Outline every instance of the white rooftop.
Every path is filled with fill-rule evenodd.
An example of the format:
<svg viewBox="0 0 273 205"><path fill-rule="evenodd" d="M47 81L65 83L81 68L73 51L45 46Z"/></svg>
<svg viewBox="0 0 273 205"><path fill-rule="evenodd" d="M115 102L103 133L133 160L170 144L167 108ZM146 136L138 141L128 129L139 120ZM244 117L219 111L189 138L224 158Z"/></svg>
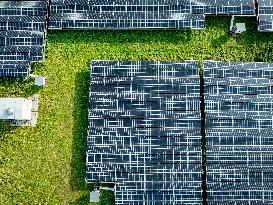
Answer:
<svg viewBox="0 0 273 205"><path fill-rule="evenodd" d="M0 120L31 120L32 108L32 100L28 100L23 98L0 98Z"/></svg>

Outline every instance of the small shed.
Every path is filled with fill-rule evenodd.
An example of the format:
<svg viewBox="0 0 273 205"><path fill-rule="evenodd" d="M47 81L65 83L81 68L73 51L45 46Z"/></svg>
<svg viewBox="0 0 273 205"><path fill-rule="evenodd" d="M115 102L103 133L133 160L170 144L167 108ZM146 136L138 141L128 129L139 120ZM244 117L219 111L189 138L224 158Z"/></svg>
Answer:
<svg viewBox="0 0 273 205"><path fill-rule="evenodd" d="M31 120L32 118L32 114L31 116L32 110L32 100L30 100L22 98L0 98L0 119L3 120Z"/></svg>
<svg viewBox="0 0 273 205"><path fill-rule="evenodd" d="M21 98L0 98L0 120L1 120L15 126L33 126L33 127L37 126L38 115L39 99L38 100L39 95L35 94L34 96L27 99Z"/></svg>

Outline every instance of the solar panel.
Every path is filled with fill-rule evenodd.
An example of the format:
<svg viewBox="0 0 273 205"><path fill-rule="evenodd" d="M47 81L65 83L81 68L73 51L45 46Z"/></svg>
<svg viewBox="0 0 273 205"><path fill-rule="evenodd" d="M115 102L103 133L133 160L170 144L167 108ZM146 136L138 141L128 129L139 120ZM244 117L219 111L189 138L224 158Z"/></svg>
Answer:
<svg viewBox="0 0 273 205"><path fill-rule="evenodd" d="M187 186L188 188L189 184L187 183L179 182L175 182L168 186L162 183L158 183L154 182L152 183L147 183L147 187L149 187L149 184L155 189L146 190L148 188L142 187L140 183L130 183L127 182L123 183L118 183L115 191L116 203L114 204L122 205L141 204L145 201L146 204L151 205L161 204L168 205L178 204L189 205L200 205L196 201L192 201L185 199L185 196L190 194L189 193L188 189L184 189L183 187ZM200 194L195 194L200 191L198 187L198 189L191 193L194 198L200 198ZM191 185L193 190L197 188L192 187L195 184ZM182 178L181 181L185 181ZM157 191L161 189L163 191ZM133 197L134 201L131 201ZM136 191L136 186L138 188Z"/></svg>
<svg viewBox="0 0 273 205"><path fill-rule="evenodd" d="M44 44L44 33L42 32L36 32L18 31L11 31L1 32L0 30L0 46L42 46L43 48Z"/></svg>
<svg viewBox="0 0 273 205"><path fill-rule="evenodd" d="M0 69L0 77L23 77L29 75L30 63L32 61L39 61L43 60L44 55L45 39L45 30L46 8L47 4L46 0L41 1L1 1L0 4ZM27 62L23 66L21 62Z"/></svg>
<svg viewBox="0 0 273 205"><path fill-rule="evenodd" d="M273 15L259 15L258 20L259 18L259 23L258 27L259 31L273 31ZM273 8L272 6L272 10L273 12Z"/></svg>
<svg viewBox="0 0 273 205"><path fill-rule="evenodd" d="M184 0L176 1L172 0L166 1L150 1L140 0L131 2L125 1L119 1L119 4L112 0L106 2L101 0L97 0L89 1L88 0L72 1L53 0L52 11L55 13L74 13L103 12L107 11L114 12L132 12L139 11L137 12L148 11L172 11L176 13L186 13L209 14L245 14L254 15L254 5L252 0L219 0L215 1L207 0Z"/></svg>
<svg viewBox="0 0 273 205"><path fill-rule="evenodd" d="M196 1L192 1L192 12L195 13L211 14L218 15L248 15L253 16L255 12L255 10L254 5L252 0L214 0L216 1L208 0L194 0Z"/></svg>
<svg viewBox="0 0 273 205"><path fill-rule="evenodd" d="M233 78L224 78L222 79L212 79L206 80L206 84L205 91L209 93L216 93L220 95L231 94L229 93L237 94L252 95L265 94L263 95L269 94L273 94L272 85L273 82L272 79L263 79L255 78L251 79Z"/></svg>
<svg viewBox="0 0 273 205"><path fill-rule="evenodd" d="M28 61L0 61L0 76L11 77L24 77L28 75L29 75L29 66L30 66Z"/></svg>
<svg viewBox="0 0 273 205"><path fill-rule="evenodd" d="M258 19L259 23L258 28L259 31L273 31L273 5L271 0L257 0L258 4Z"/></svg>
<svg viewBox="0 0 273 205"><path fill-rule="evenodd" d="M86 0L72 1L53 0L51 6L50 29L67 29L71 28L84 29L96 29L100 28L109 29L116 29L159 28L182 28L201 29L205 27L205 18L204 14L239 15L254 15L255 11L254 7L253 0L212 1L204 0L182 0L176 1L172 0L166 1L141 0L129 1L121 1L117 2L112 0L110 1L94 0L90 1Z"/></svg>
<svg viewBox="0 0 273 205"><path fill-rule="evenodd" d="M91 68L91 84L88 138L87 167L86 182L101 181L116 182L116 204L142 204L144 200L150 205L163 204L199 204L201 200L201 151L200 116L200 89L198 61L170 62L93 61Z"/></svg>
<svg viewBox="0 0 273 205"><path fill-rule="evenodd" d="M38 1L1 1L0 4L0 16L6 16L4 15L11 16L45 16L46 14L46 10L43 8L46 8L47 5L46 0L42 0Z"/></svg>
<svg viewBox="0 0 273 205"><path fill-rule="evenodd" d="M208 200L209 204L229 204L230 201L235 201L239 204L267 204L271 203L273 198L272 179L273 163L272 165L273 153L273 120L272 116L273 104L271 89L272 85L272 72L273 64L263 63L237 63L227 62L205 61L204 66L205 96L206 124L206 149Z"/></svg>
<svg viewBox="0 0 273 205"><path fill-rule="evenodd" d="M206 76L206 80L211 80L211 78L236 78L240 79L247 78L273 78L273 64L263 63L259 63L237 62L225 62L209 61L205 61L203 66L207 69L204 70L204 76Z"/></svg>
<svg viewBox="0 0 273 205"><path fill-rule="evenodd" d="M259 8L259 14L273 14L272 10L273 6L273 4L272 0L257 0L257 1Z"/></svg>
<svg viewBox="0 0 273 205"><path fill-rule="evenodd" d="M0 31L37 31L44 32L45 30L45 16L33 16L35 17L29 16L0 16Z"/></svg>
<svg viewBox="0 0 273 205"><path fill-rule="evenodd" d="M8 45L0 47L0 53L13 53L17 52L22 53L41 53L42 55L43 47L41 46L13 46Z"/></svg>
<svg viewBox="0 0 273 205"><path fill-rule="evenodd" d="M112 13L106 12L104 13L99 13L77 14L57 14L52 16L50 22L50 29L69 29L73 28L82 29L113 29L120 28L118 29L137 28L180 28L180 27L193 29L204 28L205 19L204 15L184 14L174 14L153 12L147 13L140 12L136 13Z"/></svg>

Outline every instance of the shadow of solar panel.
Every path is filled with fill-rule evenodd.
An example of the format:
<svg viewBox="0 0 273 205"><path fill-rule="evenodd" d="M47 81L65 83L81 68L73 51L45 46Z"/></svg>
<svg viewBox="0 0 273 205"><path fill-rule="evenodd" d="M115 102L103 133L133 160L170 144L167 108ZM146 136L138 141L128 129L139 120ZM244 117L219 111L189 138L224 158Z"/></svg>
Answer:
<svg viewBox="0 0 273 205"><path fill-rule="evenodd" d="M188 202L193 201L197 203L201 201L201 151L200 120L200 106L199 97L200 89L198 61L174 62L165 62L93 61L91 69L91 82L88 139L87 166L86 176L87 182L98 181L113 181L117 183L116 204L141 203L146 200L148 204L172 204L179 203L183 200Z"/></svg>
<svg viewBox="0 0 273 205"><path fill-rule="evenodd" d="M225 62L205 61L204 68L205 90L206 130L206 153L208 197L209 204L229 204L230 201L235 201L239 204L268 204L272 202L273 196L272 186L273 154L273 126L272 113L273 107L271 90L272 84L272 64L264 63L239 63Z"/></svg>

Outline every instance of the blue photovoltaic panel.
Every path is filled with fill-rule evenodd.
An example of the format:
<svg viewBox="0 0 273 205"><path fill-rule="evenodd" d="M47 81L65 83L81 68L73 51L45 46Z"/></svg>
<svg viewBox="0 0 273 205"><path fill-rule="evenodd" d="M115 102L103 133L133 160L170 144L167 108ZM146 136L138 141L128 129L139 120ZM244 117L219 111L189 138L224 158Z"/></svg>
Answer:
<svg viewBox="0 0 273 205"><path fill-rule="evenodd" d="M30 63L33 61L39 61L43 60L44 55L45 37L45 28L46 10L47 4L46 0L39 1L1 1L0 4L0 77L23 77L29 75ZM23 66L21 62L27 62Z"/></svg>
<svg viewBox="0 0 273 205"><path fill-rule="evenodd" d="M161 13L155 12L146 14L142 12L136 13L119 13L115 14L107 12L107 13L80 14L66 14L62 15L58 14L51 17L50 24L50 29L70 29L74 28L81 29L122 29L153 28L188 28L195 29L204 28L205 19L204 15L186 14L177 14Z"/></svg>
<svg viewBox="0 0 273 205"><path fill-rule="evenodd" d="M260 31L265 31L272 32L273 30L273 14L271 15L259 15L258 20L259 18L259 22L258 29ZM272 6L272 10L273 12L273 8Z"/></svg>
<svg viewBox="0 0 273 205"><path fill-rule="evenodd" d="M250 94L243 92L242 91L243 95L236 95L238 94L233 95L223 94L225 95L219 94L221 95L210 95L206 96L206 110L210 110L211 114L216 113L223 111L235 112L240 111L250 112L255 112L258 110L259 112L263 111L264 112L271 112L272 110L272 102L273 104L272 94L268 95L261 94L263 95L261 96L257 94Z"/></svg>
<svg viewBox="0 0 273 205"><path fill-rule="evenodd" d="M273 64L263 63L237 63L227 62L205 61L204 66L205 96L206 128L206 146L207 182L208 204L230 204L231 201L237 204L271 204L273 197L272 180L273 166L272 162L273 158L273 98L272 91Z"/></svg>
<svg viewBox="0 0 273 205"><path fill-rule="evenodd" d="M230 93L234 94L255 95L262 94L264 95L273 94L273 89L272 85L273 81L272 79L250 78L225 78L219 79L214 78L216 79L210 79L206 81L206 85L205 90L208 93L217 93L217 95L223 95L220 97L225 97L224 94L230 94ZM243 73L242 71L241 74ZM230 96L225 96L228 97Z"/></svg>
<svg viewBox="0 0 273 205"><path fill-rule="evenodd" d="M191 1L192 8L192 12L195 13L209 14L220 15L254 15L255 11L253 0L193 0L195 1Z"/></svg>
<svg viewBox="0 0 273 205"><path fill-rule="evenodd" d="M205 27L205 18L203 13L197 13L195 14L191 12L191 2L187 1L145 1L141 0L133 1L119 1L118 3L114 1L89 1L85 0L79 1L67 1L53 0L51 6L50 29L67 29L71 28L86 29L127 29L150 28L182 28L201 29Z"/></svg>
<svg viewBox="0 0 273 205"><path fill-rule="evenodd" d="M258 6L258 19L259 23L258 28L259 31L273 31L273 1L271 0L257 0Z"/></svg>
<svg viewBox="0 0 273 205"><path fill-rule="evenodd" d="M111 181L116 183L115 193L116 197L116 204L142 204L145 200L147 205L188 204L201 204L201 147L200 124L200 89L198 61L170 62L93 61L91 68L91 81L90 104L88 138L87 167L87 182L100 181Z"/></svg>
<svg viewBox="0 0 273 205"><path fill-rule="evenodd" d="M44 33L42 32L37 32L19 31L13 31L1 32L0 30L0 46L44 46Z"/></svg>
<svg viewBox="0 0 273 205"><path fill-rule="evenodd" d="M204 76L207 78L204 80L213 80L213 78L238 78L234 80L243 80L243 78L273 78L273 64L264 63L260 63L228 62L206 61L205 60L204 68L205 66L204 72Z"/></svg>
<svg viewBox="0 0 273 205"><path fill-rule="evenodd" d="M67 29L71 28L86 29L123 29L152 28L204 28L204 23L205 19L203 14L191 14L189 5L175 5L174 2L170 2L150 1L152 2L138 1L132 2L126 1L122 1L117 4L116 2L90 1L55 1L52 2L51 8L50 29ZM183 10L183 12L178 12L175 10Z"/></svg>
<svg viewBox="0 0 273 205"><path fill-rule="evenodd" d="M52 9L51 9L53 13L72 13L105 12L134 12L153 11L166 12L185 13L208 14L221 14L254 15L254 5L252 0L218 0L214 1L208 0L181 0L177 1L173 0L165 1L153 1L155 0L148 1L144 0L130 1L123 0L118 3L112 0L107 2L99 0L88 1L88 0L73 1L69 0L53 0L52 3Z"/></svg>
<svg viewBox="0 0 273 205"><path fill-rule="evenodd" d="M44 32L45 30L45 16L21 16L0 16L0 31L37 31Z"/></svg>
<svg viewBox="0 0 273 205"><path fill-rule="evenodd" d="M205 14L226 15L254 15L255 12L253 0L219 0L215 1L201 0L181 0L177 1L173 0L165 1L161 0L157 1L152 0L148 1L144 0L128 1L125 0L117 2L113 1L91 0L93 1L83 0L74 1L68 0L53 0L51 6L50 29L67 29L71 28L84 29L119 29L156 28L182 28L201 29L205 27Z"/></svg>
<svg viewBox="0 0 273 205"><path fill-rule="evenodd" d="M0 72L2 76L9 77L23 77L29 75L29 61L5 61L0 60Z"/></svg>
<svg viewBox="0 0 273 205"><path fill-rule="evenodd" d="M45 16L46 14L46 10L44 9L46 6L46 0L36 0L32 1L1 1L0 4L0 16Z"/></svg>

